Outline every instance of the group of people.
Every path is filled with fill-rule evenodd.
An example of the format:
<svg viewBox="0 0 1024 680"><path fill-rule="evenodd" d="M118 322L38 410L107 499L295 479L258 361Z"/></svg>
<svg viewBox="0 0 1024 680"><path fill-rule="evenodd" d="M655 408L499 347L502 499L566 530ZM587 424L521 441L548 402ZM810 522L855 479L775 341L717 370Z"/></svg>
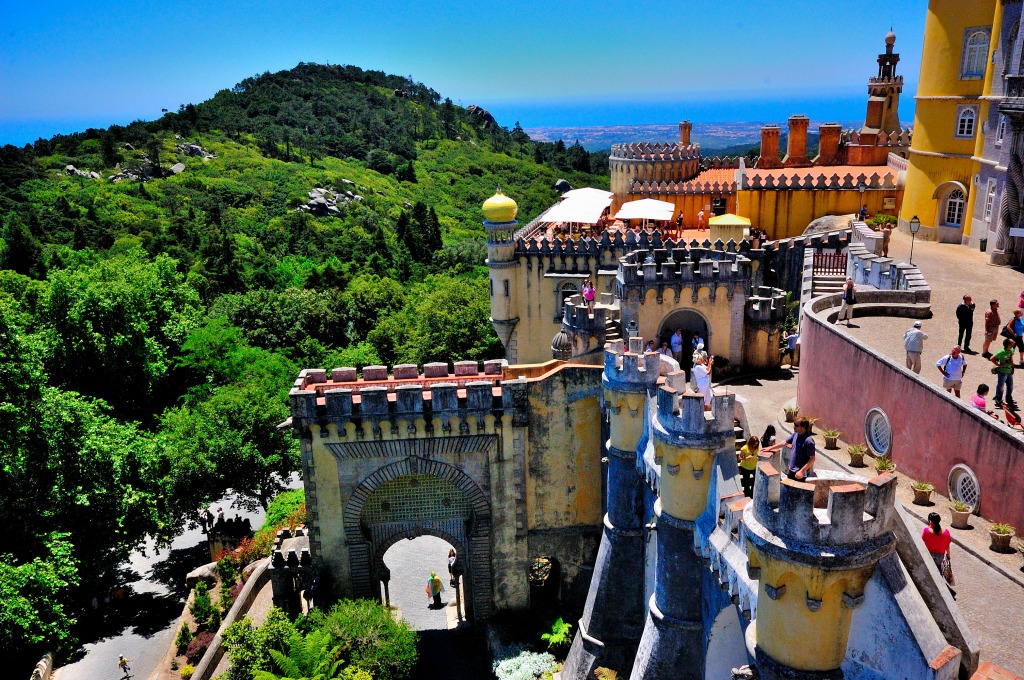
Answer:
<svg viewBox="0 0 1024 680"><path fill-rule="evenodd" d="M431 571L428 577L425 589L428 600L428 608L435 609L443 608L444 604L441 600L441 594L446 591L442 580L436 571ZM447 565L449 576L449 585L453 588L457 588L456 572L457 554L454 548L450 548L447 559Z"/></svg>
<svg viewBox="0 0 1024 680"><path fill-rule="evenodd" d="M816 451L810 419L798 418L794 424L794 433L782 441L777 441L775 427L769 424L760 439L755 435L750 436L737 453L737 459L743 491L746 496L752 498L756 471L760 454L770 454L785 448L789 449L788 458L782 462L788 478L797 481L805 481L813 472Z"/></svg>

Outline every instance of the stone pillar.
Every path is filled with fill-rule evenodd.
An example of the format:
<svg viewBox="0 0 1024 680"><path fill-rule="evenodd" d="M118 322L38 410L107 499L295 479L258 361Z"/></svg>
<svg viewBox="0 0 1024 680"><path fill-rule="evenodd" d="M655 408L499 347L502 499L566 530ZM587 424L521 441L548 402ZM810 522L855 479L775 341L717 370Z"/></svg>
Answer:
<svg viewBox="0 0 1024 680"><path fill-rule="evenodd" d="M785 167L809 167L813 164L807 156L807 136L810 119L804 115L797 114L789 118L787 154L783 161Z"/></svg>
<svg viewBox="0 0 1024 680"><path fill-rule="evenodd" d="M838 165L842 164L842 159L839 152L839 147L842 130L842 126L837 123L827 123L819 126L819 155L813 160L814 165Z"/></svg>
<svg viewBox="0 0 1024 680"><path fill-rule="evenodd" d="M734 395L714 395L711 411L704 411L702 395L686 394L668 385L659 388L656 420L653 426L655 459L661 466L660 496L655 505L657 534L658 566L654 593L649 604L649 613L631 676L632 680L668 679L677 680L704 680L703 563L694 546L695 521L705 509L717 452L732 447ZM682 386L680 371L669 375L669 383Z"/></svg>
<svg viewBox="0 0 1024 680"><path fill-rule="evenodd" d="M761 127L761 143L758 161L755 168L762 169L773 169L783 167L778 157L780 136L781 132L777 125L772 124Z"/></svg>
<svg viewBox="0 0 1024 680"><path fill-rule="evenodd" d="M683 121L678 123L679 131L679 138L681 146L687 147L691 145L692 122L688 121Z"/></svg>
<svg viewBox="0 0 1024 680"><path fill-rule="evenodd" d="M610 668L624 675L631 667L643 630L646 613L643 596L644 573L643 480L636 470L637 448L647 429L647 403L653 396L659 374L657 353L642 353L643 339L630 337L628 351L624 351L621 340L606 345L603 381L604 410L609 420L609 439L607 443L607 505L602 538L582 618L562 672L562 678L580 680L592 677L593 670L599 666Z"/></svg>
<svg viewBox="0 0 1024 680"><path fill-rule="evenodd" d="M753 501L744 509L743 524L751 576L759 580L756 621L752 622L758 671L763 680L780 680L784 678L842 679L840 667L846 652L853 610L863 602L865 587L878 561L895 549L895 537L890 528L894 514L896 476L886 474L870 479L815 479L808 483L786 479L767 461L758 465Z"/></svg>

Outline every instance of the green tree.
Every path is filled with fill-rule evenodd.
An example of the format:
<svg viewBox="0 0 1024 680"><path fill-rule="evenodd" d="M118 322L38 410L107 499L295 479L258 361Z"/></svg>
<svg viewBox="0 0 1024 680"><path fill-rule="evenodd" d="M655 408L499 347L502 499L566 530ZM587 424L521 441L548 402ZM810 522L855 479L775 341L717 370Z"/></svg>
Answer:
<svg viewBox="0 0 1024 680"><path fill-rule="evenodd" d="M370 332L377 326L379 319L400 309L405 305L406 295L401 285L392 279L374 274L365 274L352 280L342 296L342 303L344 311L343 318L347 320L345 333L350 343L357 343L365 339Z"/></svg>
<svg viewBox="0 0 1024 680"><path fill-rule="evenodd" d="M5 218L0 237L3 242L3 249L0 253L0 267L13 270L21 274L42 279L45 275L45 267L43 262L42 249L37 239L33 236L28 227L17 213L12 212Z"/></svg>

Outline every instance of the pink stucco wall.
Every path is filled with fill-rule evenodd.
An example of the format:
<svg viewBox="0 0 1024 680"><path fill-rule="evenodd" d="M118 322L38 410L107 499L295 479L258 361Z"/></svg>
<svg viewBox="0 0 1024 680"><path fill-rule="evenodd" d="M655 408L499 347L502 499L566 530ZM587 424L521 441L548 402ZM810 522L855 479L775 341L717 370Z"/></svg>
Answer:
<svg viewBox="0 0 1024 680"><path fill-rule="evenodd" d="M1024 437L921 379L910 371L885 359L866 346L830 325L814 311L816 300L804 306L804 323L801 335L801 360L797 402L802 413L819 417L822 424L843 431L842 439L849 443L865 442L865 417L871 408L878 407L886 413L892 426L892 458L900 471L915 479L928 481L945 495L949 472L956 463L968 465L979 480L981 491L980 514L990 520L1008 522L1024 533ZM965 384L965 397L970 394Z"/></svg>

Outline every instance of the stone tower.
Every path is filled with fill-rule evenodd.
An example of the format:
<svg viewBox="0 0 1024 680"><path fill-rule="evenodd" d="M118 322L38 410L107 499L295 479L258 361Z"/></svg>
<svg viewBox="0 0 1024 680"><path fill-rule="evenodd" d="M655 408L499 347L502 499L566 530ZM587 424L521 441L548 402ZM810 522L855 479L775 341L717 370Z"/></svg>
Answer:
<svg viewBox="0 0 1024 680"><path fill-rule="evenodd" d="M656 460L661 466L660 496L655 504L657 539L657 576L644 631L631 676L632 680L648 678L671 678L675 680L704 679L704 640L702 583L703 561L694 548L695 522L707 506L709 488L718 452L733 450L733 431L734 395L714 395L711 411L705 411L701 394L684 394L685 373L678 371L669 375L669 383L680 387L662 386L657 395L657 418L652 429Z"/></svg>
<svg viewBox="0 0 1024 680"><path fill-rule="evenodd" d="M518 263L515 258L515 241L517 204L498 187L494 196L485 201L482 208L485 217L484 226L486 230L490 287L491 322L510 362L514 363L516 359L515 332L519 319L517 298L514 294L513 275Z"/></svg>
<svg viewBox="0 0 1024 680"><path fill-rule="evenodd" d="M782 164L778 157L779 145L781 131L777 125L771 124L761 127L761 143L759 157L756 166L759 169L770 169L781 168Z"/></svg>
<svg viewBox="0 0 1024 680"><path fill-rule="evenodd" d="M890 528L893 517L896 479L892 474L880 475L864 484L842 479L814 479L810 484L784 478L769 462L759 463L753 501L744 509L743 524L751 577L759 580L757 615L753 623L758 671L763 680L789 678L842 679L840 666L846 654L853 610L862 602L865 587L878 561L895 549L895 537Z"/></svg>
<svg viewBox="0 0 1024 680"><path fill-rule="evenodd" d="M901 56L893 51L896 37L891 29L885 38L886 51L878 56L878 72L876 77L870 79L868 85L869 98L864 130L889 133L901 131L898 111L899 99L903 84L903 77L896 74L896 67Z"/></svg>
<svg viewBox="0 0 1024 680"><path fill-rule="evenodd" d="M642 353L642 337L629 338L629 351L623 351L622 340L606 345L603 384L604 408L609 420L609 439L607 443L607 512L604 518L603 534L583 615L562 673L563 678L577 680L591 678L593 669L604 665L623 673L631 667L643 631L646 612L644 605L644 567L643 480L636 472L636 451L647 430L648 398L654 396L658 374L659 356L655 353Z"/></svg>
<svg viewBox="0 0 1024 680"><path fill-rule="evenodd" d="M797 114L790 117L788 123L787 155L783 160L783 165L788 168L793 167L811 167L812 163L807 154L807 138L810 119L805 115Z"/></svg>

